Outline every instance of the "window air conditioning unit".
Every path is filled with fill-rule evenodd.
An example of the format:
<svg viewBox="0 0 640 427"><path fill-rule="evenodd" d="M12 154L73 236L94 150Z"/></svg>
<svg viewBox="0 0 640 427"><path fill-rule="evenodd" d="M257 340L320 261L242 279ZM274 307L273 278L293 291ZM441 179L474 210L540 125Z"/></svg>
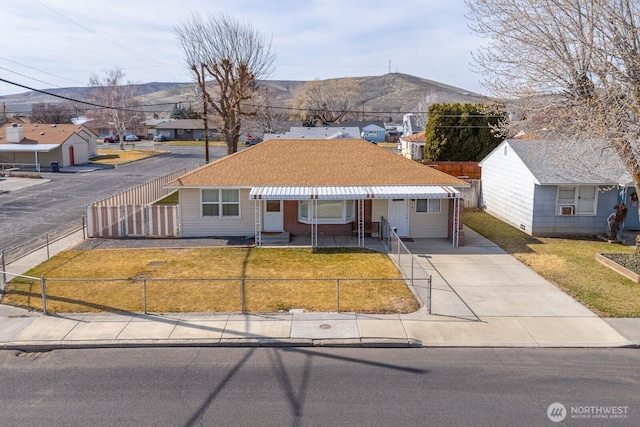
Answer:
<svg viewBox="0 0 640 427"><path fill-rule="evenodd" d="M559 210L558 214L561 215L574 215L574 206L559 206L558 209Z"/></svg>

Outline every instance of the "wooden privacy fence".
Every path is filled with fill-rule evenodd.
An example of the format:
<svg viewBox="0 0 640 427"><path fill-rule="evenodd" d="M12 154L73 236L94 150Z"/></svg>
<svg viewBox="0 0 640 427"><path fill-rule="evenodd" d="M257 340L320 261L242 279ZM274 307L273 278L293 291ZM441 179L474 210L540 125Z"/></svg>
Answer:
<svg viewBox="0 0 640 427"><path fill-rule="evenodd" d="M87 236L95 238L150 237L179 237L180 233L179 226L178 205L154 205L153 203L169 194L174 190L164 188L165 184L177 178L185 173L185 168L102 200L87 206Z"/></svg>

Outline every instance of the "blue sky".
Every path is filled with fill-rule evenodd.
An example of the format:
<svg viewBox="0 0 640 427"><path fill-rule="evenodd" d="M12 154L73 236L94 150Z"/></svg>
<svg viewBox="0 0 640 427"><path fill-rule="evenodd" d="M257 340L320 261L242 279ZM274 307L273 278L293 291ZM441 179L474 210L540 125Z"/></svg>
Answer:
<svg viewBox="0 0 640 427"><path fill-rule="evenodd" d="M183 54L174 34L175 24L195 13L223 12L250 23L266 37L272 39L278 66L270 78L281 80L302 80L383 75L390 71L410 74L484 94L479 82L481 76L471 70L471 54L482 42L466 27L464 0L406 0L402 2L375 0L94 0L1 0L0 7L3 48L0 52L0 78L39 89L87 85L91 74L118 67L124 71L127 80L138 82L184 82L192 80L184 67ZM0 82L0 95L23 92L24 89Z"/></svg>

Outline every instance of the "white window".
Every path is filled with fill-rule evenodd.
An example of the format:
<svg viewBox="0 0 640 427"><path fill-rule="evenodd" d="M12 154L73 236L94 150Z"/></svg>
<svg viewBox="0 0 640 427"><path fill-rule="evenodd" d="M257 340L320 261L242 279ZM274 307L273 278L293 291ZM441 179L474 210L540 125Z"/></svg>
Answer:
<svg viewBox="0 0 640 427"><path fill-rule="evenodd" d="M317 200L317 223L332 224L345 224L353 221L355 214L355 205L353 200ZM299 202L298 211L298 221L305 223L311 223L310 201L305 200Z"/></svg>
<svg viewBox="0 0 640 427"><path fill-rule="evenodd" d="M556 214L561 216L572 215L596 215L597 199L597 188L594 186L559 186L557 195Z"/></svg>
<svg viewBox="0 0 640 427"><path fill-rule="evenodd" d="M416 199L416 213L441 213L441 199Z"/></svg>
<svg viewBox="0 0 640 427"><path fill-rule="evenodd" d="M202 215L205 216L232 217L240 217L240 209L239 190L235 189L203 189L201 193L202 203Z"/></svg>

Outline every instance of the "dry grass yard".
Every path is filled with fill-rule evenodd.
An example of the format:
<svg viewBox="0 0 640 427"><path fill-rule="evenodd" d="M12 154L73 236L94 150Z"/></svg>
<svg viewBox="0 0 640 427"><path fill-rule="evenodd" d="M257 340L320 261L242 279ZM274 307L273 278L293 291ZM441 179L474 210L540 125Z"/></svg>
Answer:
<svg viewBox="0 0 640 427"><path fill-rule="evenodd" d="M340 249L280 248L223 248L69 250L62 253L28 272L28 276L46 276L47 306L48 312L144 311L143 294L147 293L147 312L240 312L241 290L244 278L245 312L271 312L299 308L309 311L336 311L336 278L357 280L340 280L340 311L375 313L405 313L417 310L419 305L401 277L395 266L386 254L357 248ZM3 303L42 310L42 303L39 280L15 279L8 287Z"/></svg>

